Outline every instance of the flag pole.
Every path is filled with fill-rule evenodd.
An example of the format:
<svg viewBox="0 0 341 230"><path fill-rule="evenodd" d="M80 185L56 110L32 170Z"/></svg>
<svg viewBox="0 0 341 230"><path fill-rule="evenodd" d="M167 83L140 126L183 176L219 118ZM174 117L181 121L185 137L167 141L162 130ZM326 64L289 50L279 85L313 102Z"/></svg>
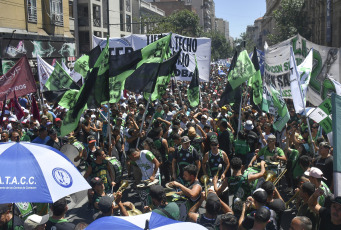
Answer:
<svg viewBox="0 0 341 230"><path fill-rule="evenodd" d="M147 102L147 104L143 115L142 120L141 126L139 131L139 135L141 135L143 127L143 125L145 121L146 116L148 109L151 99L152 92L151 94L150 92L149 98ZM140 137L138 137L136 147L137 149L140 141Z"/></svg>
<svg viewBox="0 0 341 230"><path fill-rule="evenodd" d="M178 90L180 100L181 104L181 109L183 106L183 102L181 92L178 86L177 81L174 75L174 78L175 84Z"/></svg>
<svg viewBox="0 0 341 230"><path fill-rule="evenodd" d="M109 101L107 104L108 108L108 112L107 119L108 125L107 129L108 135L108 144L110 147L111 141L111 131L110 116L110 106Z"/></svg>
<svg viewBox="0 0 341 230"><path fill-rule="evenodd" d="M239 111L238 124L238 128L237 137L238 135L238 134L241 128L241 111L243 99L242 95L241 98L241 99L239 107Z"/></svg>

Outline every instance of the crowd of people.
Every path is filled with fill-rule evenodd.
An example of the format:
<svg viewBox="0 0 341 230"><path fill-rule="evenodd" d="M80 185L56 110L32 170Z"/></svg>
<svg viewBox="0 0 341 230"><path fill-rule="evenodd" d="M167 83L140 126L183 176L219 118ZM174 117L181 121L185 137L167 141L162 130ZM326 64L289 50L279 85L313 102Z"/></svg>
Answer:
<svg viewBox="0 0 341 230"><path fill-rule="evenodd" d="M65 145L73 145L78 153L69 160L74 162L92 187L88 192L88 210L94 213L93 219L77 224L70 223L65 217L67 210L67 198L61 199L44 209L37 209L27 216L21 215L19 205L0 204L0 229L23 229L83 229L91 222L103 217L116 215L127 216L151 211L175 220L195 222L210 229L232 230L241 229L279 229L310 230L325 229L332 230L341 229L341 197L333 196L333 149L320 125L295 112L291 99L286 101L290 114L290 119L283 131L275 131L273 127L273 116L251 105L248 87L244 87L241 110L238 103L219 106L219 101L225 86L225 75L219 76L217 66L212 66L210 82L200 84L201 100L200 105L195 108L190 107L187 98L187 82L177 82L168 88L162 98L148 104L143 96L128 92L117 104L104 105L100 108L86 110L80 120L78 127L66 137L60 136L60 130L67 109L40 100L41 108L40 120L34 120L31 111L29 97L23 97L18 100L26 115L19 121L9 107L6 109L1 127L1 142L25 141L47 145L59 150ZM138 211L129 199L123 200L123 194L127 181L132 184L132 188L141 194L142 211ZM289 209L296 214L294 218L287 218L284 212ZM307 121L310 123L312 139L310 138Z"/></svg>

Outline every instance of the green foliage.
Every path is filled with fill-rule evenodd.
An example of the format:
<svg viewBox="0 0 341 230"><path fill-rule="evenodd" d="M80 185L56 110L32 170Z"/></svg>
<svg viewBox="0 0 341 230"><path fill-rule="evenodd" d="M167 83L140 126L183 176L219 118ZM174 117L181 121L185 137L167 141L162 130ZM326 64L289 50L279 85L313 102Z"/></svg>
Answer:
<svg viewBox="0 0 341 230"><path fill-rule="evenodd" d="M196 37L200 35L202 31L202 30L199 24L199 19L198 15L193 12L187 10L184 10L175 12L174 13L167 17L161 18L146 18L143 20L147 23L149 21L158 21L158 23L152 28L151 28L149 32L155 34L171 32L186 36Z"/></svg>
<svg viewBox="0 0 341 230"><path fill-rule="evenodd" d="M304 0L282 0L279 9L274 11L272 17L275 19L276 25L274 29L276 33L268 35L269 41L270 39L271 44L275 44L288 39L294 36L298 33L307 38L311 37L311 30L308 26L307 12L303 11L304 5Z"/></svg>
<svg viewBox="0 0 341 230"><path fill-rule="evenodd" d="M211 38L211 60L224 59L233 56L232 51L232 49L229 43L223 34L217 31L211 31L213 32L204 33L203 36L210 38Z"/></svg>

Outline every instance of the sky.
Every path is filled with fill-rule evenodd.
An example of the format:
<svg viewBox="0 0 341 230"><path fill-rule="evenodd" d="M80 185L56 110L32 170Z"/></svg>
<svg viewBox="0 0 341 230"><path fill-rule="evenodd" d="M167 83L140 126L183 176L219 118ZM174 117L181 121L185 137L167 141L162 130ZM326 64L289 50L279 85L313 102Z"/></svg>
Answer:
<svg viewBox="0 0 341 230"><path fill-rule="evenodd" d="M229 22L230 35L234 38L238 38L242 32L245 32L247 25L253 25L255 20L260 17L264 16L266 9L266 0L214 0L215 4L215 14L216 18L222 18Z"/></svg>

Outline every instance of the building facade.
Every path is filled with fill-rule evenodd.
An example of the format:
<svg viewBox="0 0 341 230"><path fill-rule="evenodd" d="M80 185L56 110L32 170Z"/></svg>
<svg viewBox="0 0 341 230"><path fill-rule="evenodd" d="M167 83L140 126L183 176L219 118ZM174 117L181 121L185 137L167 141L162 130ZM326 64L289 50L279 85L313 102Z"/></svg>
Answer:
<svg viewBox="0 0 341 230"><path fill-rule="evenodd" d="M69 6L74 2L67 0L2 0L0 3L0 12L1 16L0 25L0 44L2 69L6 72L9 68L15 64L18 59L25 54L28 58L34 74L36 73L36 60L37 54L51 64L54 59L60 62L62 60L67 61L77 56L75 46L75 39L71 30L70 32L70 22L73 18L73 8Z"/></svg>
<svg viewBox="0 0 341 230"><path fill-rule="evenodd" d="M223 34L228 42L229 42L230 37L229 32L229 22L221 18L215 18L215 30Z"/></svg>

